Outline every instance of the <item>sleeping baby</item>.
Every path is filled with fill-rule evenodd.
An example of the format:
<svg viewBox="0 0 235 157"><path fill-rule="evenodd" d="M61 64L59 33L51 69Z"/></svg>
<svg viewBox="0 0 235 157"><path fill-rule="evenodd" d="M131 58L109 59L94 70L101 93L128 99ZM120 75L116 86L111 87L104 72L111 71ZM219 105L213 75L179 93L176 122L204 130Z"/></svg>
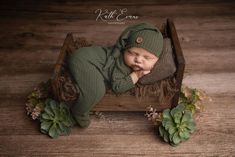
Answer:
<svg viewBox="0 0 235 157"><path fill-rule="evenodd" d="M163 48L163 37L160 31L155 27L146 23L140 23L126 28L120 36L115 45L111 46L97 46L83 47L78 49L68 57L68 63L69 69L75 81L76 87L79 93L79 97L71 108L71 111L76 121L80 127L85 128L89 126L90 122L89 113L93 106L99 102L105 94L106 90L106 84L110 85L115 93L122 93L134 88L139 79L145 75L149 74L158 60Z"/></svg>

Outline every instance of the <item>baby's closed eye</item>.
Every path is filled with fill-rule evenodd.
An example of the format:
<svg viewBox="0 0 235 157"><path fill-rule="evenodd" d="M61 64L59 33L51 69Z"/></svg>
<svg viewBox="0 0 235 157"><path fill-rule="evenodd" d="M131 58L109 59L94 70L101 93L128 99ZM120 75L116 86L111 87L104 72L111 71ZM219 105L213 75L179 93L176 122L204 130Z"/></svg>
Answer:
<svg viewBox="0 0 235 157"><path fill-rule="evenodd" d="M137 55L135 52L129 51L128 52L129 54L135 56Z"/></svg>
<svg viewBox="0 0 235 157"><path fill-rule="evenodd" d="M152 57L148 56L144 56L145 59L148 60L155 59Z"/></svg>

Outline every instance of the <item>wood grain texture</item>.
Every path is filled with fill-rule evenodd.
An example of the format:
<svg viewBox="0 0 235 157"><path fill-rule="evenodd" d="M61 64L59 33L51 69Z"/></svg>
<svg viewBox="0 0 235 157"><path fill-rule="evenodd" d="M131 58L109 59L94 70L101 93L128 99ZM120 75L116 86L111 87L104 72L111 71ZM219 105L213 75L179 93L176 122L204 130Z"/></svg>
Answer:
<svg viewBox="0 0 235 157"><path fill-rule="evenodd" d="M0 8L0 112L0 156L91 156L106 157L133 156L192 157L217 156L232 157L235 153L235 122L235 65L235 5L234 1L228 0L188 1L184 0L148 1L119 0L109 1L105 0L99 1L67 1L59 0L57 1L0 1ZM86 129L74 127L70 136L64 136L53 140L39 132L39 124L29 119L25 114L24 105L26 96L36 84L49 78L52 72L61 47L67 33L72 32L98 44L111 44L115 42L120 33L126 26L139 22L147 22L159 24L167 18L174 18L177 31L186 62L185 73L183 83L192 87L204 89L214 100L206 104L206 109L197 118L197 129L190 139L176 147L172 147L165 143L157 136L154 126L143 116L144 112L103 112L105 119L98 119L93 115L91 126ZM141 16L137 21L127 21L125 25L109 25L105 23L95 21L94 10L101 7L111 9L128 7L128 13Z"/></svg>
<svg viewBox="0 0 235 157"><path fill-rule="evenodd" d="M143 115L143 112L136 113L116 112L103 112L105 119L98 119L92 115L92 122L90 127L86 129L81 129L77 127L74 127L70 136L63 136L57 139L53 140L40 133L36 124L30 120L24 113L23 108L23 101L16 100L8 101L10 100L3 101L4 105L1 104L1 111L9 114L1 114L0 117L5 123L0 123L1 133L0 140L5 144L0 147L0 155L44 155L49 156L53 155L70 156L80 155L97 156L110 156L114 155L119 156L153 156L159 154L164 157L165 156L208 156L232 156L234 152L234 142L235 126L234 122L235 118L233 108L234 110L234 97L223 95L212 95L213 102L208 103L205 107L205 111L197 116L197 130L188 141L183 143L177 147L172 147L161 140L156 134L156 130L152 125Z"/></svg>

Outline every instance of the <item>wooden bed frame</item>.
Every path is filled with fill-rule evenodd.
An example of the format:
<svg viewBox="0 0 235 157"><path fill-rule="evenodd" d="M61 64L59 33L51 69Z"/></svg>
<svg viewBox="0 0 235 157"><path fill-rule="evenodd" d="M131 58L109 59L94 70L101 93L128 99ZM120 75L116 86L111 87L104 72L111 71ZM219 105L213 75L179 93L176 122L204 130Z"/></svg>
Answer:
<svg viewBox="0 0 235 157"><path fill-rule="evenodd" d="M177 69L174 75L176 82L177 91L171 101L171 104L164 104L162 105L156 104L156 100L154 97L150 97L139 100L134 96L127 95L123 94L118 96L113 93L114 94L106 93L102 100L91 110L96 111L146 111L146 107L150 106L150 105L155 108L159 111L176 106L178 102L184 72L185 64L185 60L183 54L177 34L174 23L175 22L171 19L167 19L164 27L166 35L171 39L173 46L173 52L175 56L176 69ZM55 67L53 76L51 80L52 80L52 88L54 92L56 89L53 85L53 78L58 77L56 76L60 75L61 69L61 67L64 63L64 57L65 59L67 53L69 53L75 49L75 42L73 38L73 34L69 33L66 38L62 47Z"/></svg>

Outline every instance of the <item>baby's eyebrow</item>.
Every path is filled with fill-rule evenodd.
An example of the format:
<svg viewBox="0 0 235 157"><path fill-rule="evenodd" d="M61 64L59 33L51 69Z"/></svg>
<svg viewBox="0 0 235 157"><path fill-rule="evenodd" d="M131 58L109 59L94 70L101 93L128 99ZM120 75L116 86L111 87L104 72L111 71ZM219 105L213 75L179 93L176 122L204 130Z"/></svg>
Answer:
<svg viewBox="0 0 235 157"><path fill-rule="evenodd" d="M136 51L132 50L129 49L130 52L134 52L135 54L135 52Z"/></svg>
<svg viewBox="0 0 235 157"><path fill-rule="evenodd" d="M129 50L134 53L138 53L140 52L133 50Z"/></svg>

